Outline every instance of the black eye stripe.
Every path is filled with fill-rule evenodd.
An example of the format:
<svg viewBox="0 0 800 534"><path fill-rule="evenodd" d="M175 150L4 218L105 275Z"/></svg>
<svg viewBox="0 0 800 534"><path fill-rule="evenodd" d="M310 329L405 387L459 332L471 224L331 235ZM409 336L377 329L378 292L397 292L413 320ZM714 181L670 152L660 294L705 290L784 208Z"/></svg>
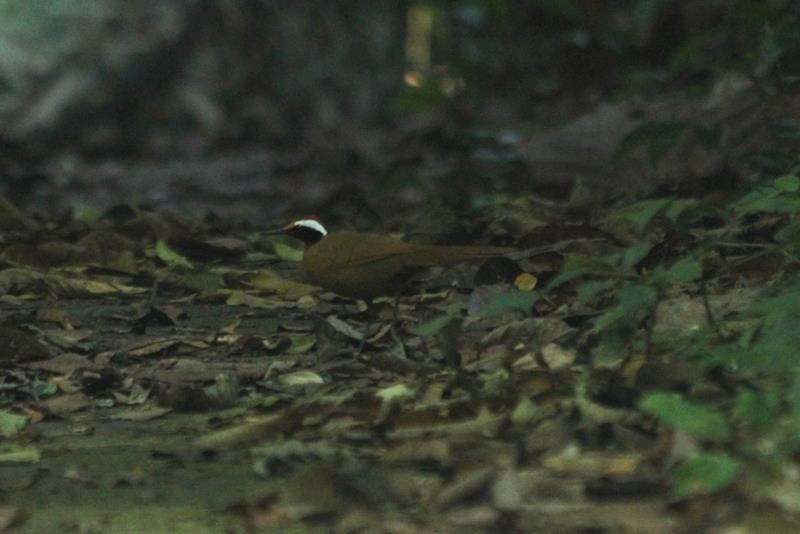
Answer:
<svg viewBox="0 0 800 534"><path fill-rule="evenodd" d="M294 226L286 230L286 234L302 241L307 244L312 244L318 242L324 235L324 234L315 229L304 226Z"/></svg>
<svg viewBox="0 0 800 534"><path fill-rule="evenodd" d="M322 235L326 235L327 231L321 223L315 219L299 219L293 223L293 226L298 227L306 228L322 234Z"/></svg>

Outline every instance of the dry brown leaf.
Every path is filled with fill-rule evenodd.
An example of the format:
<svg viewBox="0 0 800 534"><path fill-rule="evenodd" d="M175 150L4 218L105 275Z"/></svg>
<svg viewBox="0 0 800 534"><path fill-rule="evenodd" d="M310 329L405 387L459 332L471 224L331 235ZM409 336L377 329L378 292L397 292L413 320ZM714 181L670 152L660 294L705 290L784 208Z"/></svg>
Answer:
<svg viewBox="0 0 800 534"><path fill-rule="evenodd" d="M79 391L74 393L65 393L56 395L47 399L38 404L41 408L54 415L62 415L77 412L91 406L92 402L90 398Z"/></svg>

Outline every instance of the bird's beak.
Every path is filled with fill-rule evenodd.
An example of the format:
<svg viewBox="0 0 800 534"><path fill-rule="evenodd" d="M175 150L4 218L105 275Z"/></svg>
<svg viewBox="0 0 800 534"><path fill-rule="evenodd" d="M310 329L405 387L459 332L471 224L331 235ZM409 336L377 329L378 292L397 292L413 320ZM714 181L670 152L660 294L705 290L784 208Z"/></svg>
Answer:
<svg viewBox="0 0 800 534"><path fill-rule="evenodd" d="M291 224L278 228L269 229L257 232L260 235L267 235L265 236L274 235L281 235L285 233L291 226Z"/></svg>

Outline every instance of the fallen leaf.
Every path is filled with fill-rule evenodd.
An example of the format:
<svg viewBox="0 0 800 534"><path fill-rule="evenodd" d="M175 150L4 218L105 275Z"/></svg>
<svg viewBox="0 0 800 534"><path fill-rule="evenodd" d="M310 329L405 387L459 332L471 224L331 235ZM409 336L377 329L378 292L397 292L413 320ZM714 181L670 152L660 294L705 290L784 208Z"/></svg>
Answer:
<svg viewBox="0 0 800 534"><path fill-rule="evenodd" d="M400 383L391 386L385 387L377 391L375 395L385 403L389 403L411 397L416 393L404 383Z"/></svg>
<svg viewBox="0 0 800 534"><path fill-rule="evenodd" d="M24 364L27 368L47 371L65 376L71 375L76 371L80 369L93 369L97 367L95 363L91 361L86 356L70 353L65 353L46 360Z"/></svg>
<svg viewBox="0 0 800 534"><path fill-rule="evenodd" d="M290 334L288 337L290 341L290 346L286 349L289 354L303 354L309 351L316 343L316 336L312 334Z"/></svg>
<svg viewBox="0 0 800 534"><path fill-rule="evenodd" d="M49 350L32 335L21 330L0 326L0 364L7 363L14 363L36 361L46 359L52 356Z"/></svg>
<svg viewBox="0 0 800 534"><path fill-rule="evenodd" d="M542 359L551 371L557 371L567 369L573 365L577 359L577 355L574 350L568 349L554 343L549 343L542 348L541 351Z"/></svg>
<svg viewBox="0 0 800 534"><path fill-rule="evenodd" d="M127 347L119 350L119 352L131 357L142 357L158 355L165 353L167 351L176 347L184 341L182 338L166 338L168 339L152 340L148 341L142 344L138 344L131 347Z"/></svg>
<svg viewBox="0 0 800 534"><path fill-rule="evenodd" d="M287 373L279 375L277 379L278 383L285 386L298 386L317 385L325 383L324 379L318 374L312 371L304 370Z"/></svg>
<svg viewBox="0 0 800 534"><path fill-rule="evenodd" d="M246 306L256 308L271 310L283 307L285 307L285 305L273 299L268 299L251 295L239 290L233 290L230 294L225 303L229 306Z"/></svg>
<svg viewBox="0 0 800 534"><path fill-rule="evenodd" d="M147 421L161 417L172 411L170 408L166 408L150 407L151 408L137 409L127 409L116 412L109 416L107 419L125 421Z"/></svg>
<svg viewBox="0 0 800 534"><path fill-rule="evenodd" d="M529 273L522 273L518 275L514 281L514 284L516 288L522 291L532 291L536 287L537 283L537 278Z"/></svg>
<svg viewBox="0 0 800 534"><path fill-rule="evenodd" d="M39 449L29 446L12 445L11 447L5 448L0 448L0 464L30 464L39 462L41 458L41 453Z"/></svg>
<svg viewBox="0 0 800 534"><path fill-rule="evenodd" d="M61 415L69 413L73 413L85 409L91 405L91 399L82 393L77 392L75 393L65 393L51 397L46 400L39 403L39 406L48 412L54 415Z"/></svg>
<svg viewBox="0 0 800 534"><path fill-rule="evenodd" d="M157 240L155 250L156 256L170 267L177 267L185 269L193 269L193 266L191 262L168 246L163 240Z"/></svg>
<svg viewBox="0 0 800 534"><path fill-rule="evenodd" d="M349 338L359 341L364 340L364 334L350 325L346 322L335 315L332 315L327 318L327 322L338 332Z"/></svg>

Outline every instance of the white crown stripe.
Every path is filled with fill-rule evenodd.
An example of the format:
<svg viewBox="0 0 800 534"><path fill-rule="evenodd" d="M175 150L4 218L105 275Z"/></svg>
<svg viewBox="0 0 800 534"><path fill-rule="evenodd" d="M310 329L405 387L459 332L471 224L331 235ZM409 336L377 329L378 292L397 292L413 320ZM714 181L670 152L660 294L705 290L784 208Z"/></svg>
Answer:
<svg viewBox="0 0 800 534"><path fill-rule="evenodd" d="M327 235L327 231L323 225L319 221L312 219L302 219L294 222L293 226L299 227L303 227L311 229L318 232L324 236Z"/></svg>

